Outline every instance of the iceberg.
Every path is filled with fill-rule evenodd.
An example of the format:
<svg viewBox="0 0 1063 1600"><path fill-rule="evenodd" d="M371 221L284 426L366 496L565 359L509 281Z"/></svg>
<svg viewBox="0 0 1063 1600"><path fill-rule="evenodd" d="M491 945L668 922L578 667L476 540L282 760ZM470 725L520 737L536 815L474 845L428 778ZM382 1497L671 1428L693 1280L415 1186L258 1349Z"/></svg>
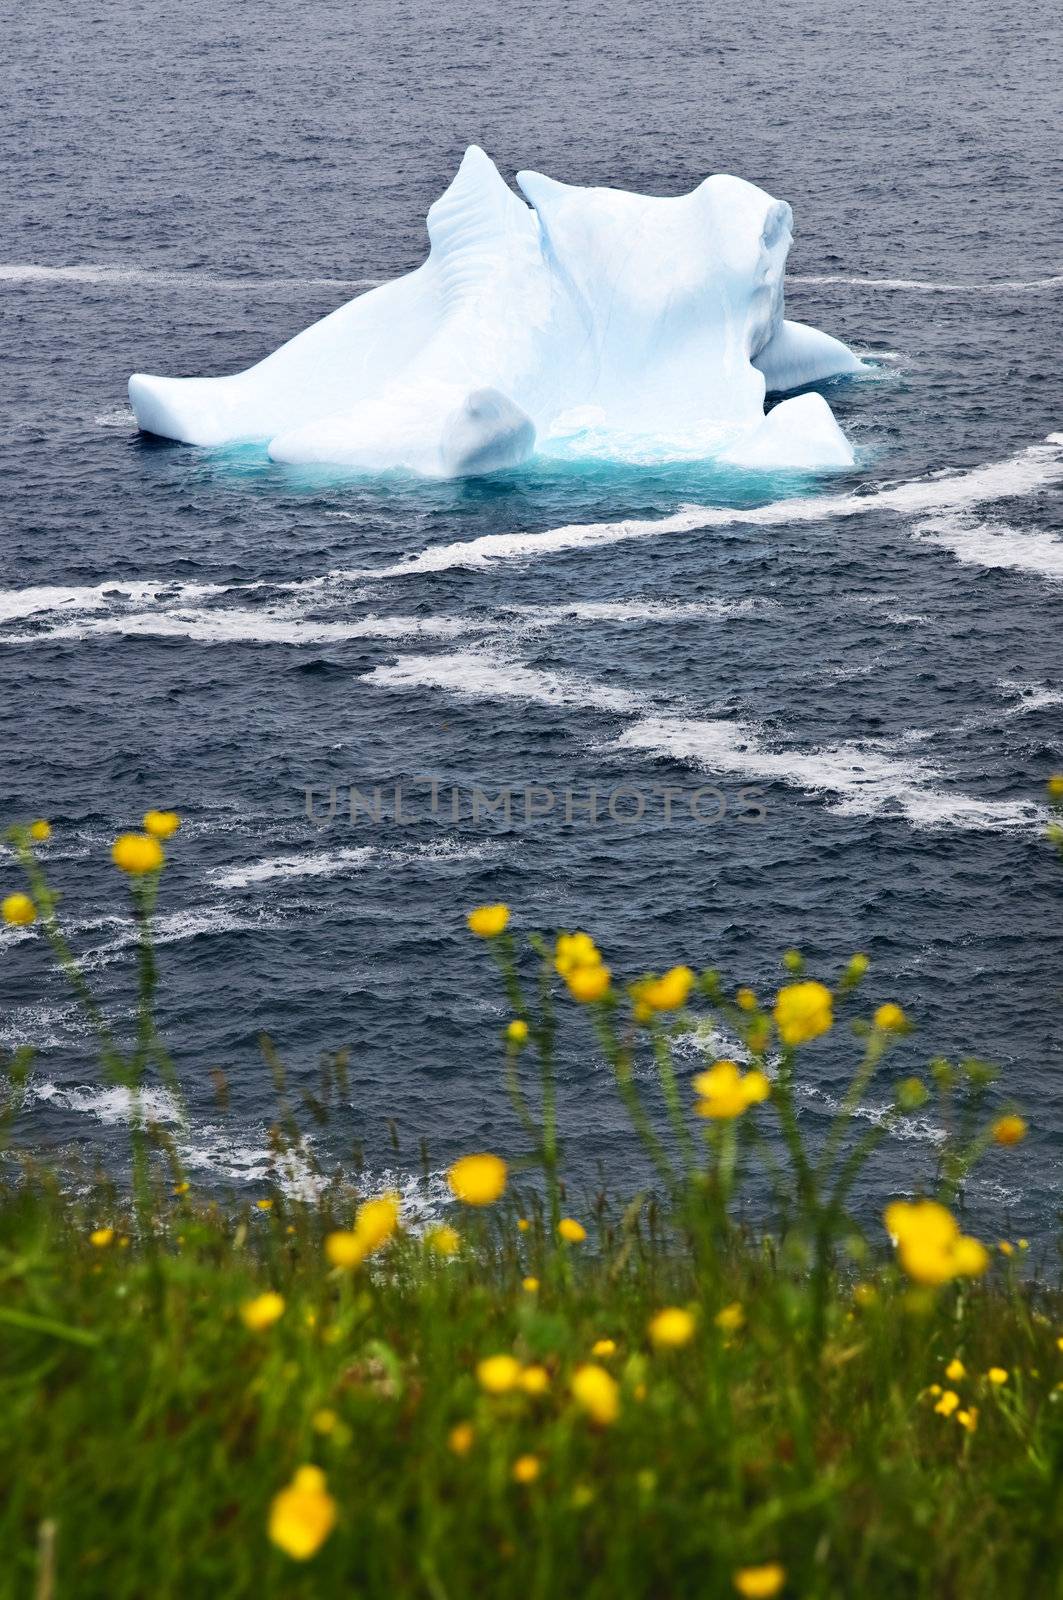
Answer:
<svg viewBox="0 0 1063 1600"><path fill-rule="evenodd" d="M469 147L449 188L428 210L428 259L413 272L356 297L244 372L228 376L171 378L138 373L129 379L129 399L141 430L205 448L261 441L276 462L330 464L367 472L399 470L438 478L478 475L518 466L535 454L640 463L713 458L754 469L830 470L853 465L853 452L822 395L808 393L781 400L766 414L765 399L864 368L840 340L784 318L784 268L793 233L791 208L741 178L715 174L684 197L662 198L565 184L532 171L517 174L518 197L480 147Z"/></svg>

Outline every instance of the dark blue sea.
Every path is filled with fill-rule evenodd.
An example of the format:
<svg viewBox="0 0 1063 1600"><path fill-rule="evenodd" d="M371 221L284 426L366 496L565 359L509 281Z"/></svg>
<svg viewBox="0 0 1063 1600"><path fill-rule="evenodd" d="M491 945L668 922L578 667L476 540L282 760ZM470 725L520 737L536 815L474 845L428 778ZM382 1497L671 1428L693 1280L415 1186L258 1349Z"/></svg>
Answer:
<svg viewBox="0 0 1063 1600"><path fill-rule="evenodd" d="M1062 764L1063 404L1058 368L1063 339L1063 36L1048 0L826 4L456 4L98 0L80 7L5 6L7 112L0 127L2 390L0 593L0 812L54 822L45 857L87 972L121 1025L130 1023L134 950L125 887L108 861L111 839L156 804L182 813L159 909L162 1023L187 1090L188 1114L152 1090L196 1183L262 1193L274 1099L257 1035L271 1035L297 1088L315 1086L322 1051L350 1050L350 1090L317 1153L417 1185L422 1134L433 1171L468 1148L520 1149L499 1078L498 1031L506 1016L486 951L463 930L470 905L505 899L521 928L588 927L619 973L689 961L771 994L790 944L828 977L857 949L871 955L870 996L901 1001L918 1027L892 1054L860 1114L877 1118L897 1081L937 1054L991 1058L1032 1124L1022 1151L994 1154L966 1191L971 1218L989 1237L1026 1235L1043 1249L1056 1224L1063 1148L1061 872L1045 837L1044 779ZM240 370L360 290L423 260L426 212L475 140L508 176L528 166L572 182L679 195L713 172L738 173L793 205L788 314L844 338L874 366L823 391L860 457L856 471L826 479L549 463L465 483L298 473L253 450L212 453L137 436L124 395L129 372L212 374ZM35 932L2 932L0 1039L37 1049L21 1139L117 1161L128 1103L100 1081L84 1025ZM574 1191L639 1181L639 1158L592 1035L580 1018L560 1066L566 1162ZM866 1214L931 1173L941 1126L925 1111L887 1140L858 1196ZM801 1112L813 1134L836 1104L858 1048L842 1028L802 1057ZM703 1034L680 1046L686 1072L728 1044ZM350 786L383 800L381 820L349 810ZM510 788L511 820L472 804ZM213 1099L214 1068L231 1084L227 1113Z"/></svg>

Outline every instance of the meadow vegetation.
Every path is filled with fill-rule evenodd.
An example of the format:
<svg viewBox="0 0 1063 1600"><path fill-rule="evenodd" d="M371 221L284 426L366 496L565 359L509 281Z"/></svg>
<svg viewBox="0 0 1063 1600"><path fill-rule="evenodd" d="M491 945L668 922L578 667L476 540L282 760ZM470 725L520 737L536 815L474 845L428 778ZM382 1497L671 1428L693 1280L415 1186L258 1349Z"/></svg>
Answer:
<svg viewBox="0 0 1063 1600"><path fill-rule="evenodd" d="M893 995L864 1000L875 976L858 953L839 972L814 974L789 950L770 996L685 966L622 978L586 932L518 933L507 906L477 906L466 920L494 967L507 1012L496 1043L515 1130L507 1150L471 1151L448 1169L449 1205L427 1220L354 1170L317 1168L305 1132L352 1103L343 1056L325 1061L314 1089L295 1090L266 1042L277 1088L276 1181L237 1202L194 1184L169 1131L149 1122L145 1086L181 1087L157 1025L151 919L179 818L152 811L113 850L139 925L137 1018L125 1031L107 1019L64 932L59 899L44 875L46 821L10 831L27 886L2 901L5 921L38 931L88 1014L104 1079L130 1095L129 1181L40 1159L25 1131L29 1051L4 1060L0 1164L0 1596L122 1600L230 1596L625 1600L629 1597L1044 1597L1063 1595L1063 1297L1023 1269L1025 1241L976 1237L962 1220L966 1180L990 1146L1021 1162L1026 1123L980 1059L930 1061L924 1074L895 1080L888 1057L911 1023ZM640 1193L586 1195L566 1178L556 1040L575 1014L588 1020L654 1178ZM870 1156L904 1117L933 1115L944 1131L928 1192L882 1195L878 1216L855 1215L851 1193ZM852 1043L852 1081L826 1131L808 1134L794 1095L821 1039L844 1031ZM675 1038L707 1023L736 1045L692 1075L676 1066ZM858 1115L875 1076L888 1081L892 1102L876 1121Z"/></svg>

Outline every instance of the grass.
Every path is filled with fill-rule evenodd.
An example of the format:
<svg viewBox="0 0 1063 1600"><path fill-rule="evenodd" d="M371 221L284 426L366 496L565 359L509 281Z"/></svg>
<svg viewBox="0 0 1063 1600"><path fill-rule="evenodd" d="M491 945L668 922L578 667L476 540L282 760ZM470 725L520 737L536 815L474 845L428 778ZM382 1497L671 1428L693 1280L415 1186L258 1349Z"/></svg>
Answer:
<svg viewBox="0 0 1063 1600"><path fill-rule="evenodd" d="M97 1029L102 1072L133 1097L131 1183L54 1171L11 1143L30 1059L9 1060L0 1224L0 1596L62 1597L328 1596L617 1600L687 1596L1035 1597L1063 1595L1063 1303L1057 1291L1028 1281L1021 1259L967 1238L958 1215L966 1178L990 1144L1017 1144L1025 1125L997 1102L992 1070L977 1060L931 1063L924 1078L903 1080L883 1124L869 1127L852 1115L907 1021L897 1005L864 1005L864 961L821 983L789 952L778 995L766 1001L683 967L621 984L586 935L517 940L504 907L480 908L469 921L495 961L514 1024L504 1032L500 1081L514 1108L514 1138L506 1160L452 1170L456 1198L442 1228L424 1230L344 1174L322 1173L312 1200L269 1186L256 1204L224 1205L190 1185L165 1134L135 1114L144 1083L175 1076L154 1022L151 916L162 873L148 850L130 879L141 927L141 1008L131 1040L121 1042L86 987L28 832L16 831L35 916ZM652 1193L578 1201L562 1171L556 1035L576 1011L592 1019L622 1102L657 1174ZM890 1229L850 1214L852 1184L891 1124L929 1104L947 1129L932 1199L890 1210ZM848 1026L856 1058L850 1091L827 1135L811 1145L794 1112L794 1088L819 1037ZM673 1066L672 1038L703 1018L730 1029L739 1059L685 1082ZM298 1107L276 1059L278 1169L305 1146ZM343 1062L333 1061L303 1108L319 1118L344 1099ZM755 1232L741 1219L745 1194L770 1195L771 1215Z"/></svg>

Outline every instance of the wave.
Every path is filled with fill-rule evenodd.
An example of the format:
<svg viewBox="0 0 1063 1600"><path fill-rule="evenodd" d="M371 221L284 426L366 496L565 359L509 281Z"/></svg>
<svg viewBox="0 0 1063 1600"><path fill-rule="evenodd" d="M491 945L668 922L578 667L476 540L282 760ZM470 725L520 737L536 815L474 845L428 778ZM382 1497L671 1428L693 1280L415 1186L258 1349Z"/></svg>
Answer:
<svg viewBox="0 0 1063 1600"><path fill-rule="evenodd" d="M499 561L535 559L573 549L593 549L629 540L687 533L711 527L753 526L766 527L855 516L887 510L913 516L958 509L987 501L1024 496L1063 479L1063 433L1052 433L1043 443L1031 446L1009 458L962 472L941 474L861 492L793 497L750 508L683 506L673 515L652 519L631 519L593 524L573 524L540 532L484 535L471 540L433 546L390 566L349 571L346 578L378 580L465 568L484 569Z"/></svg>
<svg viewBox="0 0 1063 1600"><path fill-rule="evenodd" d="M637 720L616 737L613 749L638 750L684 763L715 775L734 775L751 781L776 782L811 793L836 796L830 809L837 814L871 816L895 813L916 827L956 827L968 829L1017 829L1043 825L1045 808L1029 800L984 800L934 785L944 776L939 768L911 754L897 755L878 743L847 742L805 750L793 747L770 748L752 726L728 719L695 719L654 708L638 693L516 663L491 653L467 651L433 656L405 656L362 675L364 681L387 690L438 689L458 699L515 701L634 716Z"/></svg>
<svg viewBox="0 0 1063 1600"><path fill-rule="evenodd" d="M232 292L280 291L305 288L367 289L378 286L382 280L371 278L348 279L328 277L286 278L227 277L205 269L175 269L115 263L84 263L62 266L34 263L0 263L0 282L66 285L89 285L105 287L185 285L192 287Z"/></svg>
<svg viewBox="0 0 1063 1600"><path fill-rule="evenodd" d="M228 607L215 610L201 609L135 612L65 624L30 634L8 635L0 638L0 645L19 646L66 641L80 641L94 636L117 635L183 638L199 644L254 644L327 645L360 639L451 638L482 630L483 625L458 617L369 616L354 622L311 621L293 611L260 611Z"/></svg>
<svg viewBox="0 0 1063 1600"><path fill-rule="evenodd" d="M169 580L135 580L113 579L91 586L42 585L16 590L0 590L0 622L8 622L44 612L82 613L95 611L118 602L132 602L141 606L153 602L194 600L225 592L229 586Z"/></svg>
<svg viewBox="0 0 1063 1600"><path fill-rule="evenodd" d="M406 850L399 850L366 846L272 857L247 864L210 870L208 879L221 888L236 890L252 888L275 881L319 877L344 876L375 867L400 867L425 863L457 863L477 861L496 854L500 847L492 842L465 844L455 838L443 840Z"/></svg>
<svg viewBox="0 0 1063 1600"><path fill-rule="evenodd" d="M648 622L671 623L693 620L720 620L731 617L765 617L782 614L782 608L771 599L750 598L730 601L717 599L702 602L660 601L576 601L551 605L527 605L506 607L507 614L534 627L556 627L573 620L606 623Z"/></svg>
<svg viewBox="0 0 1063 1600"><path fill-rule="evenodd" d="M618 736L616 748L635 749L689 764L710 774L739 776L752 781L777 782L808 792L837 796L829 810L842 815L872 816L898 814L915 828L955 827L969 830L1030 828L1044 824L1045 809L1032 801L985 800L933 785L944 776L938 767L916 757L894 755L877 744L848 742L806 750L768 748L749 725L727 720L696 720L656 715L641 720Z"/></svg>
<svg viewBox="0 0 1063 1600"><path fill-rule="evenodd" d="M988 293L1011 294L1063 287L1063 275L1055 275L1032 280L1000 280L993 282L956 282L899 278L874 278L850 276L838 274L818 275L787 275L786 282L790 284L814 286L837 285L934 293Z"/></svg>
<svg viewBox="0 0 1063 1600"><path fill-rule="evenodd" d="M524 666L487 652L466 651L447 654L400 657L391 663L378 666L362 676L362 681L391 691L425 687L444 690L459 699L513 699L531 703L632 714L643 710L644 698L630 691L586 682L573 677Z"/></svg>
<svg viewBox="0 0 1063 1600"><path fill-rule="evenodd" d="M1063 540L1048 531L1023 530L992 521L976 521L959 513L950 516L934 518L918 524L912 531L915 538L947 551L963 564L1029 573L1055 581L1063 580Z"/></svg>
<svg viewBox="0 0 1063 1600"><path fill-rule="evenodd" d="M1035 682L1004 680L997 687L1004 694L1016 697L1016 703L1007 710L1006 714L1010 716L1024 715L1029 713L1063 706L1063 688Z"/></svg>

